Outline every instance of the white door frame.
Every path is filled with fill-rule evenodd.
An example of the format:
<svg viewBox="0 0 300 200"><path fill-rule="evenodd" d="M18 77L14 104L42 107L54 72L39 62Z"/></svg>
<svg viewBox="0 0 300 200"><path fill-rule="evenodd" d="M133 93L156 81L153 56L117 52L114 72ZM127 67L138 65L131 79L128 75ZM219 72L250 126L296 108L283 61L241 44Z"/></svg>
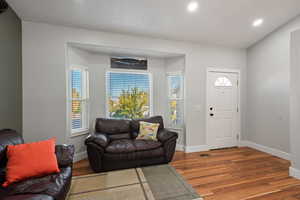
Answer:
<svg viewBox="0 0 300 200"><path fill-rule="evenodd" d="M230 73L233 73L237 74L238 84L238 89L237 93L238 98L237 102L238 106L238 113L237 120L238 128L237 126L238 131L237 146L239 145L241 138L241 108L240 104L241 90L241 77L240 75L241 73L239 69L222 68L212 67L207 67L206 74L206 101L205 105L206 105L205 109L205 113L206 117L205 116L206 122L206 142L208 149L211 149L212 145L211 145L209 140L208 125L209 115L208 106L208 89L209 91L208 84L208 76L210 72Z"/></svg>

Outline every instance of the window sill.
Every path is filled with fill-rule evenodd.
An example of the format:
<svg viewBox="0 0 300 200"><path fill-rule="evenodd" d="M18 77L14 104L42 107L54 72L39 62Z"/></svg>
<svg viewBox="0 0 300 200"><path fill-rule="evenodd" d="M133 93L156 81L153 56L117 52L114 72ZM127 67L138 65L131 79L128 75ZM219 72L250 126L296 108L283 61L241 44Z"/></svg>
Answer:
<svg viewBox="0 0 300 200"><path fill-rule="evenodd" d="M82 129L78 130L75 130L71 132L70 138L76 137L88 134L90 132L89 129Z"/></svg>

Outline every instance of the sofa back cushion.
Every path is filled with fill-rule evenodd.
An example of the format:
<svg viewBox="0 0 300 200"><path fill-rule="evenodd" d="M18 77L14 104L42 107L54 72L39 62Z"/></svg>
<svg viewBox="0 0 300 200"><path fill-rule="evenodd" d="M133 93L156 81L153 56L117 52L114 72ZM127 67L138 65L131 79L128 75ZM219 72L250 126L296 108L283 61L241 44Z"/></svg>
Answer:
<svg viewBox="0 0 300 200"><path fill-rule="evenodd" d="M160 124L158 130L158 131L164 129L164 125L162 116L155 116L148 118L136 119L131 121L131 126L132 132L134 132L139 133L140 121L144 121L144 122Z"/></svg>
<svg viewBox="0 0 300 200"><path fill-rule="evenodd" d="M131 124L129 120L110 119L102 118L97 118L96 120L95 131L99 133L105 133L111 140L126 139L130 139L132 138L131 133Z"/></svg>
<svg viewBox="0 0 300 200"><path fill-rule="evenodd" d="M7 163L7 158L6 153L8 144L9 145L13 145L22 144L24 143L23 139L21 135L15 131L10 129L2 129L4 130L0 130L0 169L3 168L5 168Z"/></svg>

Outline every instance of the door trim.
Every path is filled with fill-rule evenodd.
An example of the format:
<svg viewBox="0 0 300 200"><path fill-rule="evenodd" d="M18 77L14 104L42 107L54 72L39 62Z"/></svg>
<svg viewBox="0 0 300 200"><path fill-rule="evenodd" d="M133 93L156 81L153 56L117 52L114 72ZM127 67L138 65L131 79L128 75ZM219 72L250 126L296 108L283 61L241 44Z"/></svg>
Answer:
<svg viewBox="0 0 300 200"><path fill-rule="evenodd" d="M205 118L206 122L205 123L206 141L206 142L208 149L212 149L212 145L211 145L209 140L208 125L209 114L208 107L209 106L208 103L208 76L210 72L230 73L238 74L237 75L238 83L238 89L237 93L238 98L237 103L239 110L237 118L237 121L238 126L237 128L238 130L237 137L238 135L237 144L238 147L240 140L241 142L241 107L240 103L241 95L241 75L240 69L221 68L213 67L207 67L206 74L206 94L205 113L206 117Z"/></svg>

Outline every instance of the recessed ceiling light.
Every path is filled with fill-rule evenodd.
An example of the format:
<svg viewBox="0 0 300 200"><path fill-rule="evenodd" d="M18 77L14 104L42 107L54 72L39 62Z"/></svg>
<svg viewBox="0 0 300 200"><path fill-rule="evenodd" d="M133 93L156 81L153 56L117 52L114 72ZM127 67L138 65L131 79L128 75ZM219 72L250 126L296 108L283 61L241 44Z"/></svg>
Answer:
<svg viewBox="0 0 300 200"><path fill-rule="evenodd" d="M187 6L187 10L190 12L195 12L197 10L199 5L197 1L191 1Z"/></svg>
<svg viewBox="0 0 300 200"><path fill-rule="evenodd" d="M262 25L264 21L261 17L260 19L256 19L252 24L254 27L258 27Z"/></svg>

